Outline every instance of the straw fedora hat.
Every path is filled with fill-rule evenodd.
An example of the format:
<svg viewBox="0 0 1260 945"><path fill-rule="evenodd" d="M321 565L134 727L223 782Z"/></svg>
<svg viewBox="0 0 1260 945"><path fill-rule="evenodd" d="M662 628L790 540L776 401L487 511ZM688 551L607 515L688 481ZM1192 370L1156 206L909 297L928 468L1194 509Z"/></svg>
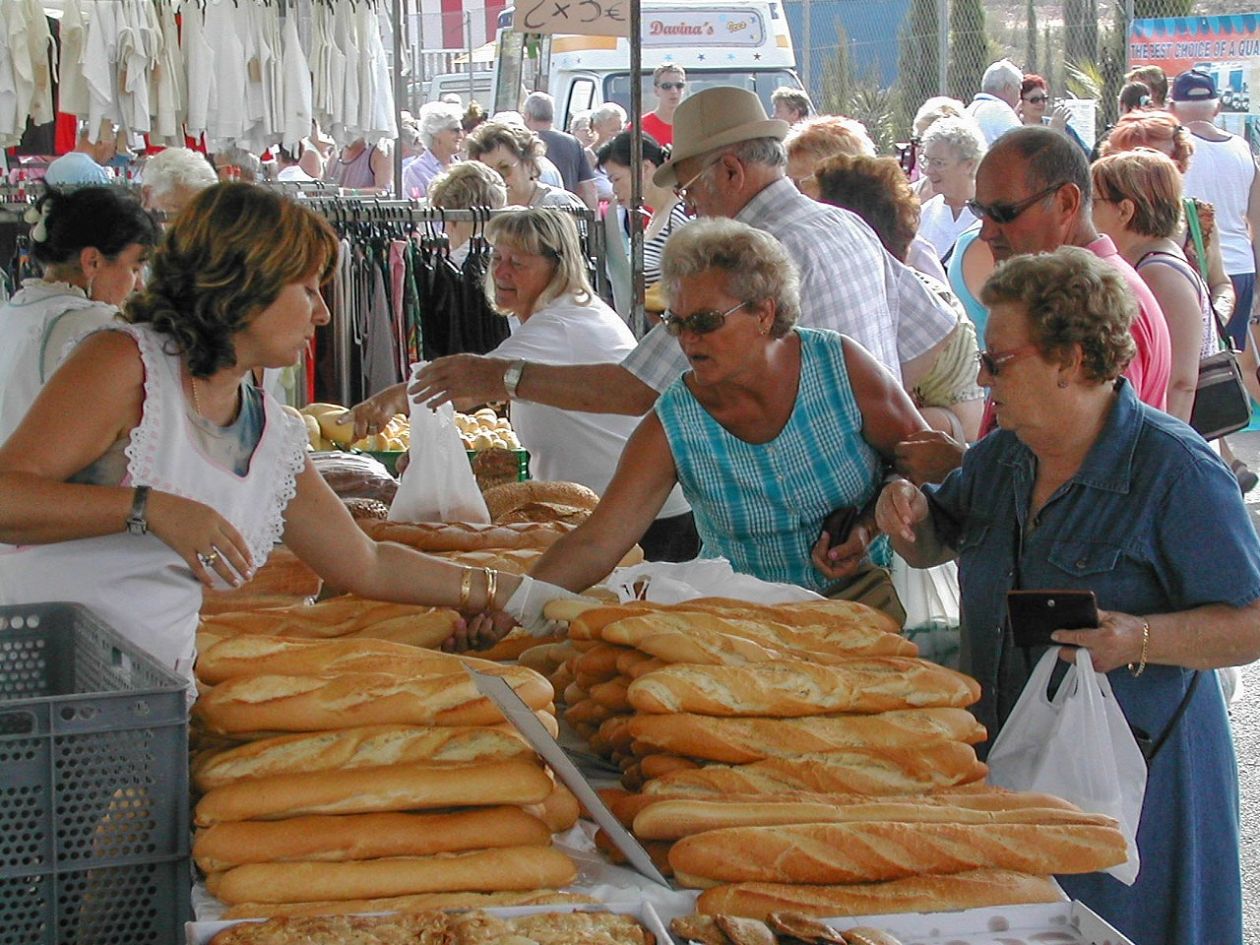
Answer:
<svg viewBox="0 0 1260 945"><path fill-rule="evenodd" d="M740 142L761 138L784 139L789 129L788 123L778 119L769 119L758 96L753 92L733 87L710 87L687 98L678 106L674 116L674 141L670 160L660 166L653 176L654 184L664 187L676 186L678 182L675 166L680 161Z"/></svg>

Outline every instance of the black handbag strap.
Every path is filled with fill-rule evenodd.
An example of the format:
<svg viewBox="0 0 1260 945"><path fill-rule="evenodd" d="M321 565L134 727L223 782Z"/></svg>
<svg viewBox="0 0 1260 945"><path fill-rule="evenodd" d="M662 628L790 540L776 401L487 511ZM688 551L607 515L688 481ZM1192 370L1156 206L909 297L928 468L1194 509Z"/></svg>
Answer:
<svg viewBox="0 0 1260 945"><path fill-rule="evenodd" d="M1148 768L1168 740L1188 708L1201 678L1202 671L1195 671L1191 682L1173 715L1158 738L1152 741L1138 730L1134 728L1134 734L1139 747L1146 760Z"/></svg>

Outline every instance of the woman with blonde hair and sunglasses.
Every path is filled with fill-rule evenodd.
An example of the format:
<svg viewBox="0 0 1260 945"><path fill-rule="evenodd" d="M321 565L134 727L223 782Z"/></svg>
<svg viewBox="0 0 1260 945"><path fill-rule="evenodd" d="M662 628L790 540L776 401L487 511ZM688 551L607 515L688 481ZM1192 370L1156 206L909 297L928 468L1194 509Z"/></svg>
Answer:
<svg viewBox="0 0 1260 945"><path fill-rule="evenodd" d="M151 275L143 293L125 305L126 323L111 324L82 340L53 374L15 431L0 448L0 542L0 599L10 604L60 600L82 603L163 664L190 679L203 587L237 587L250 579L280 539L329 583L369 598L447 607L478 615L471 632L491 621L481 612L509 609L509 599L527 594L530 580L485 569L470 569L393 544L370 541L307 458L305 426L251 381L254 370L294 365L330 315L320 292L337 259L337 238L325 220L300 205L261 187L220 183L201 192L176 219L151 260ZM48 449L49 430L56 430L56 449ZM512 620L496 614L505 632Z"/></svg>
<svg viewBox="0 0 1260 945"><path fill-rule="evenodd" d="M795 327L800 304L798 271L783 246L772 235L731 219L699 219L671 236L663 255L662 280L669 307L662 320L687 357L690 369L664 392L652 411L639 424L601 501L587 522L552 546L531 573L547 586L576 589L600 578L640 538L665 500L679 484L692 506L705 557L725 557L739 573L841 596L853 596L854 585L885 587L889 612L905 619L885 574L869 560L868 551L881 557L884 543L874 548L873 506L900 439L927 427L898 381L856 342L837 333ZM824 525L833 513L852 512L848 533L829 534Z"/></svg>

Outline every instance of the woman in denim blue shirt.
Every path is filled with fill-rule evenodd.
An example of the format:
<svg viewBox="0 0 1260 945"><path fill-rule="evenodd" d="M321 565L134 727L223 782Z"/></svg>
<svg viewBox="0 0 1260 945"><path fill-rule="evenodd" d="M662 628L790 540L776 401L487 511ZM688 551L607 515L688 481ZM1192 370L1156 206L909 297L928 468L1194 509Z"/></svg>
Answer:
<svg viewBox="0 0 1260 945"><path fill-rule="evenodd" d="M957 557L962 595L963 667L981 682L984 696L974 710L994 736L1016 701L1041 651L1015 648L1005 621L1005 594L1010 588L1090 589L1097 594L1102 626L1092 631L1056 631L1055 642L1088 646L1096 668L1106 673L1130 724L1159 740L1199 671L1245 663L1260 655L1260 547L1230 471L1188 426L1139 402L1121 374L1134 349L1127 330L1137 307L1117 272L1085 250L1067 247L1049 255L1015 257L997 269L981 295L991 311L979 380L991 390L1000 429L975 446L942 485L918 490L907 482L892 483L881 496L876 519L906 559L919 568ZM1131 888L1102 873L1060 878L1064 887L1141 945L1237 945L1242 942L1237 770L1225 707L1214 672L1204 672L1162 750L1152 759L1138 837L1142 871Z"/></svg>

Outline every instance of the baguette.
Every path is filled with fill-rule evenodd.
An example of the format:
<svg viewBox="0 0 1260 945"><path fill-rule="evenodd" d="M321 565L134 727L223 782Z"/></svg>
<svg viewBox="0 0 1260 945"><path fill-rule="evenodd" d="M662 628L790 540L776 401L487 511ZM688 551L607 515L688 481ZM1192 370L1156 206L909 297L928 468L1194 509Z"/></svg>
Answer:
<svg viewBox="0 0 1260 945"><path fill-rule="evenodd" d="M451 762L497 761L533 757L533 750L513 729L485 727L366 726L339 730L277 737L256 741L200 758L192 767L195 787L204 792L239 781L285 774L357 769L410 762Z"/></svg>
<svg viewBox="0 0 1260 945"><path fill-rule="evenodd" d="M484 661L509 661L517 659L523 653L529 649L542 643L560 643L564 638L559 634L543 637L533 637L521 627L515 628L489 648L478 651L479 658Z"/></svg>
<svg viewBox="0 0 1260 945"><path fill-rule="evenodd" d="M785 654L805 654L832 662L857 656L916 656L917 648L914 644L877 626L856 623L843 626L781 624L765 619L740 619L726 614L679 611L630 617L610 623L602 629L601 637L605 642L635 647L669 662L696 662L733 664L783 659ZM738 644L730 637L745 641L745 645Z"/></svg>
<svg viewBox="0 0 1260 945"><path fill-rule="evenodd" d="M540 819L551 833L561 833L573 827L581 816L581 806L577 798L563 782L556 780L551 791L543 801L522 808L528 813Z"/></svg>
<svg viewBox="0 0 1260 945"><path fill-rule="evenodd" d="M784 661L732 666L696 666L677 664L638 677L629 687L629 701L636 710L648 713L696 712L705 715L794 717L842 712L874 713L896 709L947 706L964 707L979 700L980 684L961 673L917 659L888 657L856 659L828 667L802 661Z"/></svg>
<svg viewBox="0 0 1260 945"><path fill-rule="evenodd" d="M533 549L544 550L574 527L561 523L528 523L504 525L491 525L467 523L408 523L372 520L362 520L357 523L361 529L376 541L389 541L427 552L452 551L469 551L491 549Z"/></svg>
<svg viewBox="0 0 1260 945"><path fill-rule="evenodd" d="M534 503L545 502L593 511L600 498L594 491L578 483L562 481L528 480L530 481L506 483L486 490L483 494L491 520L495 521L518 507Z"/></svg>
<svg viewBox="0 0 1260 945"><path fill-rule="evenodd" d="M223 918L229 920L294 916L333 915L349 915L361 913L393 912L412 913L437 909L461 909L563 904L595 904L596 900L587 895L542 889L543 890L480 893L468 892L418 894L385 898L287 903L242 903L231 906L224 911Z"/></svg>
<svg viewBox="0 0 1260 945"><path fill-rule="evenodd" d="M198 826L248 820L267 820L311 814L342 814L434 809L470 805L535 804L543 802L553 790L553 781L539 765L531 761L513 760L483 763L403 764L339 771L281 775L230 784L206 793L197 805L195 821Z"/></svg>
<svg viewBox="0 0 1260 945"><path fill-rule="evenodd" d="M739 793L775 794L785 790L870 795L912 794L945 789L982 780L988 768L977 760L973 747L957 742L942 742L917 749L890 749L858 748L789 757L774 757L740 766L712 765L692 770L680 770L653 779L644 789L646 793L674 793L700 795Z"/></svg>
<svg viewBox="0 0 1260 945"><path fill-rule="evenodd" d="M597 683L589 687L589 696L592 701L609 709L615 713L628 713L632 710L628 700L628 680L618 677L604 682Z"/></svg>
<svg viewBox="0 0 1260 945"><path fill-rule="evenodd" d="M310 639L251 634L226 637L198 654L196 669L198 678L212 686L238 676L265 674L290 675L321 675L345 672L377 672L416 677L430 675L447 675L463 671L466 667L490 674L503 675L503 666L488 660L424 649L390 641L359 638Z"/></svg>
<svg viewBox="0 0 1260 945"><path fill-rule="evenodd" d="M471 678L462 672L450 675L410 679L391 674L347 673L331 676L264 675L234 678L219 685L196 703L194 713L211 733L315 731L373 724L486 725L506 721L498 708L477 690ZM523 667L510 667L502 674L523 701L535 710L548 705L555 694L544 677Z"/></svg>
<svg viewBox="0 0 1260 945"><path fill-rule="evenodd" d="M856 822L839 824L792 824L769 827L738 827L713 830L679 839L671 848L670 861L678 878L686 885L732 882L759 882L822 885L886 881L921 874L954 873L983 868L1007 869L1036 875L1090 873L1126 861L1125 837L1115 826L1002 824L978 825L928 823Z"/></svg>
<svg viewBox="0 0 1260 945"><path fill-rule="evenodd" d="M243 864L292 861L347 861L402 856L420 856L475 849L511 846L549 846L552 833L541 820L516 807L502 806L447 813L420 814L391 812L340 816L300 816L277 821L220 823L198 831L193 847L193 859L205 872L224 871Z"/></svg>
<svg viewBox="0 0 1260 945"><path fill-rule="evenodd" d="M359 636L425 647L437 647L453 633L460 616L456 610L369 600L347 593L312 605L301 605L264 610L217 614L201 621L206 632L222 637L245 633L313 638L329 638Z"/></svg>
<svg viewBox="0 0 1260 945"><path fill-rule="evenodd" d="M225 590L208 589L204 592L202 613L242 611L258 607L260 601L282 600L288 605L295 604L306 598L313 598L319 594L323 583L319 575L283 544L273 547L265 563L257 569L251 579L238 587ZM208 611L204 604L210 604Z"/></svg>
<svg viewBox="0 0 1260 945"><path fill-rule="evenodd" d="M357 862L248 864L234 868L219 877L214 894L225 903L264 902L297 902L401 896L431 892L488 892L562 887L573 881L578 871L570 859L555 848L530 846L415 857L401 857Z"/></svg>
<svg viewBox="0 0 1260 945"><path fill-rule="evenodd" d="M839 805L821 802L765 800L753 801L734 801L729 798L713 799L667 799L643 807L633 820L634 834L641 839L672 840L710 830L732 827L777 826L786 824L841 823L868 821L929 822L975 824L1005 823L1115 825L1109 817L1056 807L1018 807L991 809L968 805L968 794L952 797L898 797Z"/></svg>
<svg viewBox="0 0 1260 945"><path fill-rule="evenodd" d="M854 715L784 719L748 718L724 718L687 713L663 715L636 715L629 724L632 737L657 751L714 761L741 764L770 757L823 752L858 747L916 748L943 741L983 742L987 731L967 710L954 708L894 710L872 715Z"/></svg>
<svg viewBox="0 0 1260 945"><path fill-rule="evenodd" d="M1051 903L1064 901L1063 893L1050 877L1000 870L983 869L947 875L923 875L883 883L848 885L789 885L756 883L718 886L701 893L696 904L697 912L710 915L729 914L765 920L771 912L790 911L824 917L936 912L1030 903Z"/></svg>

